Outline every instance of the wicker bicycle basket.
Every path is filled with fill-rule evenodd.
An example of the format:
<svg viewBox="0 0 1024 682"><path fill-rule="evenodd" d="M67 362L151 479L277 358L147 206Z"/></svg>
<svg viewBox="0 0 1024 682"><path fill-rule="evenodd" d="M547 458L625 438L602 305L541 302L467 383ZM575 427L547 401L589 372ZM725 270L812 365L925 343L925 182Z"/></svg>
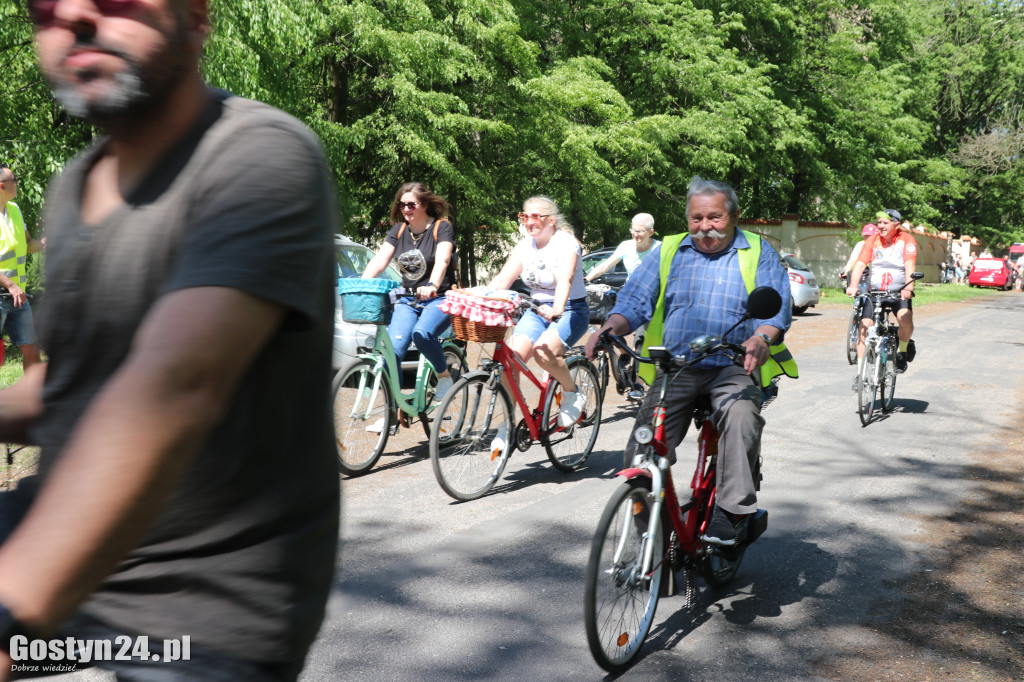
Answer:
<svg viewBox="0 0 1024 682"><path fill-rule="evenodd" d="M453 289L446 293L446 301L441 305L441 310L451 315L453 332L458 339L483 343L495 343L503 340L516 319L518 311L518 299L513 292L507 292L513 297L498 296L488 290L459 290Z"/></svg>
<svg viewBox="0 0 1024 682"><path fill-rule="evenodd" d="M451 319L454 333L457 338L464 341L472 341L482 343L495 343L504 339L510 327L500 326L490 326L480 322L473 321L459 315L452 315Z"/></svg>

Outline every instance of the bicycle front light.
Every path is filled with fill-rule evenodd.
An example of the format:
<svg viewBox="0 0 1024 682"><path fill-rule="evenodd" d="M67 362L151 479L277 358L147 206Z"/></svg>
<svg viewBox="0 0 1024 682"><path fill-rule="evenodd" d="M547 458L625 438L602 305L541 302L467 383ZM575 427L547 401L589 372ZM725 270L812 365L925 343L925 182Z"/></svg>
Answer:
<svg viewBox="0 0 1024 682"><path fill-rule="evenodd" d="M652 441L654 436L654 431L649 425L643 425L636 428L634 432L634 438L636 442L642 445L646 445Z"/></svg>
<svg viewBox="0 0 1024 682"><path fill-rule="evenodd" d="M689 342L690 351L696 354L707 352L715 342L715 338L710 335L702 335Z"/></svg>

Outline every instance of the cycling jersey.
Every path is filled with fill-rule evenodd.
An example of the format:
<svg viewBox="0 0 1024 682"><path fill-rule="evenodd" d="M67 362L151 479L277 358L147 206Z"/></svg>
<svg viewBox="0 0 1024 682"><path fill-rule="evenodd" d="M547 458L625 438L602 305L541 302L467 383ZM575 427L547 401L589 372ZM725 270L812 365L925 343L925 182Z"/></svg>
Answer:
<svg viewBox="0 0 1024 682"><path fill-rule="evenodd" d="M898 229L891 243L886 244L879 233L867 239L857 261L870 265L872 290L899 291L906 283L906 261L916 261L917 245L913 236Z"/></svg>

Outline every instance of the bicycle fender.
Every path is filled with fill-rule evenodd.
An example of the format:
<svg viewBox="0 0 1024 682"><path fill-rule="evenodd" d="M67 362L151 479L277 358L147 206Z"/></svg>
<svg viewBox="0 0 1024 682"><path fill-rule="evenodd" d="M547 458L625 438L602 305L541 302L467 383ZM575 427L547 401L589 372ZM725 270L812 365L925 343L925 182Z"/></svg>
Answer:
<svg viewBox="0 0 1024 682"><path fill-rule="evenodd" d="M636 467L632 468L627 468L616 473L615 476L619 476L627 479L628 480L642 476L643 477L652 478L650 471L645 468Z"/></svg>

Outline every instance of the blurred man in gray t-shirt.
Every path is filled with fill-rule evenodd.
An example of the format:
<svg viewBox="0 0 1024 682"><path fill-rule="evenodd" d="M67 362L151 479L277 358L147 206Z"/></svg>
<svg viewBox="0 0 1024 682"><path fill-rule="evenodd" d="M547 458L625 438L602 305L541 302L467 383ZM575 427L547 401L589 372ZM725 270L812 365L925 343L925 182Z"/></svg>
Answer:
<svg viewBox="0 0 1024 682"><path fill-rule="evenodd" d="M35 442L41 449L39 473L0 498L0 503L0 649L9 650L12 634L107 639L148 634L150 654L100 664L129 679L295 679L319 627L333 574L338 528L338 483L329 411L335 210L332 185L318 142L300 123L271 107L208 89L197 67L207 24L205 0L150 0L125 4L30 0L40 64L63 108L106 132L50 186L43 225L48 234L47 291L39 307L39 336L50 360L0 395L0 441ZM168 661L162 640L189 637L191 660ZM10 671L10 660L0 653L0 669Z"/></svg>

